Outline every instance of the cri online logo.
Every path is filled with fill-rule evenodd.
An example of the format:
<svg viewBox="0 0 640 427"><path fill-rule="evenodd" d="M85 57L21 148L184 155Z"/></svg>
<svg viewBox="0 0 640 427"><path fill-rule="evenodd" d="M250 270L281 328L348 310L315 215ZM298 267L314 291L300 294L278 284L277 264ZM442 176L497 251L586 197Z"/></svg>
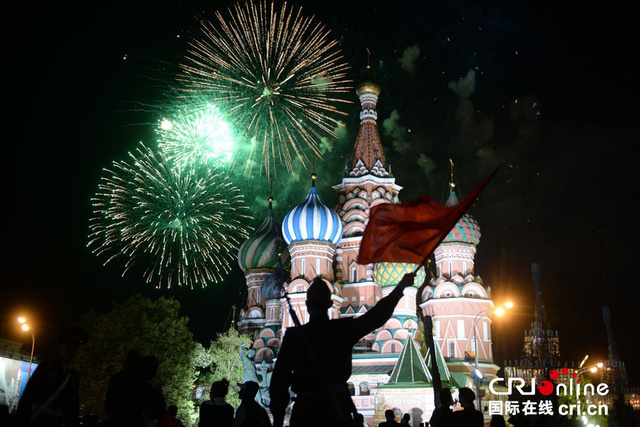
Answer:
<svg viewBox="0 0 640 427"><path fill-rule="evenodd" d="M607 384L601 383L596 386L592 384L586 384L583 389L580 384L580 380L577 376L577 372L572 372L569 384L560 383L556 387L550 380L543 380L538 385L538 391L543 395L548 396L554 393L554 388L557 395L572 395L575 393L578 397L581 395L591 395L598 394L603 396L609 393ZM521 378L508 378L507 383L507 391L495 390L494 385L500 381L504 381L504 378L495 378L490 381L489 386L490 391L495 395L510 395L513 388L517 389L522 395L534 395L536 386L535 378L531 378L530 390L525 390L525 380ZM561 373L566 376L569 372L569 369L565 367L560 370L552 370L549 374L549 379L554 380L559 379ZM575 391L573 378L575 378Z"/></svg>
<svg viewBox="0 0 640 427"><path fill-rule="evenodd" d="M552 381L544 380L538 385L538 389L541 394L547 396L553 393L554 387ZM552 370L549 374L550 380L557 380L561 373L557 370ZM564 376L568 374L568 368L564 367L560 370ZM572 377L576 377L578 373L573 372ZM580 379L576 379L576 383L580 383Z"/></svg>

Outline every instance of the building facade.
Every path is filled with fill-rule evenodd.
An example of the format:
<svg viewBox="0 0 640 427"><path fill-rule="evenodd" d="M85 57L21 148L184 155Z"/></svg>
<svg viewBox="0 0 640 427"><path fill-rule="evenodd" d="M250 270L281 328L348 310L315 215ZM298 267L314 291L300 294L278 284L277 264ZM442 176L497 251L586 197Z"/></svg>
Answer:
<svg viewBox="0 0 640 427"><path fill-rule="evenodd" d="M339 198L335 209L327 208L318 195L313 174L307 198L286 216L279 230L270 209L260 229L239 250L239 263L245 274L248 291L247 305L240 313L239 330L253 335L256 365L265 362L272 367L283 336L294 324L289 311L291 307L303 324L308 320L305 305L307 289L314 278L321 275L331 291L334 304L329 311L330 318L357 317L364 314L395 287L405 273L414 271L418 265L405 263L382 263L363 265L357 263L358 253L371 208L382 203L399 203L400 186L396 182L387 163L377 126L377 103L381 88L372 78L368 68L367 77L356 87L361 107L359 132L341 182L333 187ZM406 289L392 316L383 327L366 336L354 347L352 375L349 384L356 406L370 424L380 419L386 409L414 414L413 425L428 421L434 406L429 373L420 378L419 387L409 387L409 392L403 391L404 380L390 383L391 375L408 343L423 350L418 352L425 367L421 316L432 315L437 354L442 362L443 380L454 387L471 385L476 358L487 382L494 377L499 368L494 364L491 346L491 313L493 306L488 288L474 272L474 259L480 236L479 225L470 215L465 215L435 251L436 276L425 282L425 268L418 269L414 286ZM284 279L276 273L284 269L283 252L289 252L290 275ZM454 181L447 204L452 206L458 203ZM283 297L282 286L286 288L288 298Z"/></svg>

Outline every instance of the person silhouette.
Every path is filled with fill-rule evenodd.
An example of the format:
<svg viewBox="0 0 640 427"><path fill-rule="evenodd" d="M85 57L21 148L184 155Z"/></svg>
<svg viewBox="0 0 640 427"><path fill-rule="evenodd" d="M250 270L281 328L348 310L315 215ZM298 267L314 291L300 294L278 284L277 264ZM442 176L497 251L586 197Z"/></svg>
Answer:
<svg viewBox="0 0 640 427"><path fill-rule="evenodd" d="M58 343L57 354L55 358L41 363L35 371L28 382L18 405L16 420L16 425L33 427L44 426L67 426L74 427L79 426L79 372L73 368L73 363L80 349L80 346L88 341L88 333L81 328L71 327L61 331L58 337Z"/></svg>
<svg viewBox="0 0 640 427"><path fill-rule="evenodd" d="M143 414L147 426L157 426L160 421L166 414L166 402L162 385L154 380L157 374L159 366L159 361L157 357L153 355L149 355L142 358L140 362L141 372L144 382L144 391L142 397L144 407Z"/></svg>
<svg viewBox="0 0 640 427"><path fill-rule="evenodd" d="M402 425L396 421L395 420L395 411L391 409L387 409L384 414L385 416L386 421L380 423L378 427L398 427Z"/></svg>
<svg viewBox="0 0 640 427"><path fill-rule="evenodd" d="M234 416L234 409L225 399L229 389L229 384L228 380L224 379L213 383L210 392L210 400L203 402L200 408L200 417L198 427L228 427L232 424Z"/></svg>
<svg viewBox="0 0 640 427"><path fill-rule="evenodd" d="M327 312L332 305L330 285L321 278L314 279L308 289L306 304L310 319L307 324L287 329L278 354L270 385L270 407L273 417L273 427L283 427L285 412L290 400L289 387L296 395L289 425L293 427L304 427L354 425L353 415L356 411L346 383L351 374L353 345L366 334L382 326L391 316L396 305L402 297L405 288L413 284L415 277L414 272L405 275L391 293L380 301L366 313L356 318L329 319Z"/></svg>
<svg viewBox="0 0 640 427"><path fill-rule="evenodd" d="M430 425L434 427L448 427L452 425L453 419L453 413L451 409L453 405L453 399L449 388L445 388L440 391L439 398L440 406L433 411L430 421Z"/></svg>
<svg viewBox="0 0 640 427"><path fill-rule="evenodd" d="M400 424L404 427L409 427L410 425L410 421L411 417L410 414L406 413L402 416Z"/></svg>
<svg viewBox="0 0 640 427"><path fill-rule="evenodd" d="M178 407L175 405L169 405L167 409L167 412L172 419L175 426L176 427L185 427L183 422L178 418L177 419Z"/></svg>
<svg viewBox="0 0 640 427"><path fill-rule="evenodd" d="M123 369L112 376L108 384L107 392L105 398L105 412L107 413L109 421L108 426L139 427L144 426L143 409L144 404L142 398L146 386L141 371L142 358L139 352L135 350L130 350L127 355L123 364Z"/></svg>
<svg viewBox="0 0 640 427"><path fill-rule="evenodd" d="M458 427L484 427L484 418L481 412L475 409L473 403L476 397L474 392L469 388L463 387L458 390L460 404L463 409L453 412L453 426Z"/></svg>
<svg viewBox="0 0 640 427"><path fill-rule="evenodd" d="M364 417L361 413L357 413L354 415L355 425L357 427L369 427L367 423L364 418Z"/></svg>
<svg viewBox="0 0 640 427"><path fill-rule="evenodd" d="M232 424L233 427L271 427L271 422L266 411L255 399L260 387L258 383L253 381L248 381L237 385L240 387L239 395L241 402L240 406L237 408L234 420Z"/></svg>
<svg viewBox="0 0 640 427"><path fill-rule="evenodd" d="M490 427L506 427L506 424L505 419L503 415L493 414L490 423Z"/></svg>

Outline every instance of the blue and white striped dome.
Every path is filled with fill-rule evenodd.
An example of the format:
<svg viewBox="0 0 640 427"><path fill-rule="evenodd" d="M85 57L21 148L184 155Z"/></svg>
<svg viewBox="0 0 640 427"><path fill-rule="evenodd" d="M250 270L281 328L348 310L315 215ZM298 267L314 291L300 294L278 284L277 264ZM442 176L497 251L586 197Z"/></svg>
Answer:
<svg viewBox="0 0 640 427"><path fill-rule="evenodd" d="M293 242L309 240L325 241L330 242L336 246L341 239L343 230L341 221L338 215L324 204L320 198L314 184L303 202L295 208L284 218L282 226L282 235L288 246Z"/></svg>

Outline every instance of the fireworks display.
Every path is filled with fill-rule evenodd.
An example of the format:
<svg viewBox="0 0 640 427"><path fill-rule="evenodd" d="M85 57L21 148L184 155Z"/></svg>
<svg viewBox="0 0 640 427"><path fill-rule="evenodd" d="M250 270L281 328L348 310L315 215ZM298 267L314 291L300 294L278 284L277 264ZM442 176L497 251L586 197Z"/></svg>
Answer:
<svg viewBox="0 0 640 427"><path fill-rule="evenodd" d="M193 287L196 283L203 286L219 281L230 269L229 261L233 261L240 243L248 234L242 223L249 219L242 195L221 171L200 163L184 167L174 167L162 153L154 153L143 146L126 161L116 162L101 180L98 191L92 200L94 213L90 223L89 246L96 255L107 258L105 264L117 258L124 259L124 274L136 266L143 266L145 280L159 287L176 285Z"/></svg>
<svg viewBox="0 0 640 427"><path fill-rule="evenodd" d="M274 172L277 164L284 164L288 170L292 170L292 160L297 157L306 165L310 157L320 158L319 145L321 138L327 136L333 137L339 116L344 115L338 108L339 104L351 102L341 98L352 89L346 73L348 67L337 45L337 41L330 38L330 31L312 17L304 17L301 10L285 4L279 9L263 0L236 3L225 18L220 12L216 12L217 23L201 22L201 38L191 41L180 79L186 91L199 97L204 96L227 115L231 124L240 130L249 145L249 166L258 161L269 176Z"/></svg>
<svg viewBox="0 0 640 427"><path fill-rule="evenodd" d="M209 105L194 111L182 111L170 119L162 119L158 132L160 137L159 144L161 149L165 154L168 160L182 167L187 167L192 164L200 162L215 166L222 166L227 164L232 160L236 143L234 139L233 131L215 106Z"/></svg>

